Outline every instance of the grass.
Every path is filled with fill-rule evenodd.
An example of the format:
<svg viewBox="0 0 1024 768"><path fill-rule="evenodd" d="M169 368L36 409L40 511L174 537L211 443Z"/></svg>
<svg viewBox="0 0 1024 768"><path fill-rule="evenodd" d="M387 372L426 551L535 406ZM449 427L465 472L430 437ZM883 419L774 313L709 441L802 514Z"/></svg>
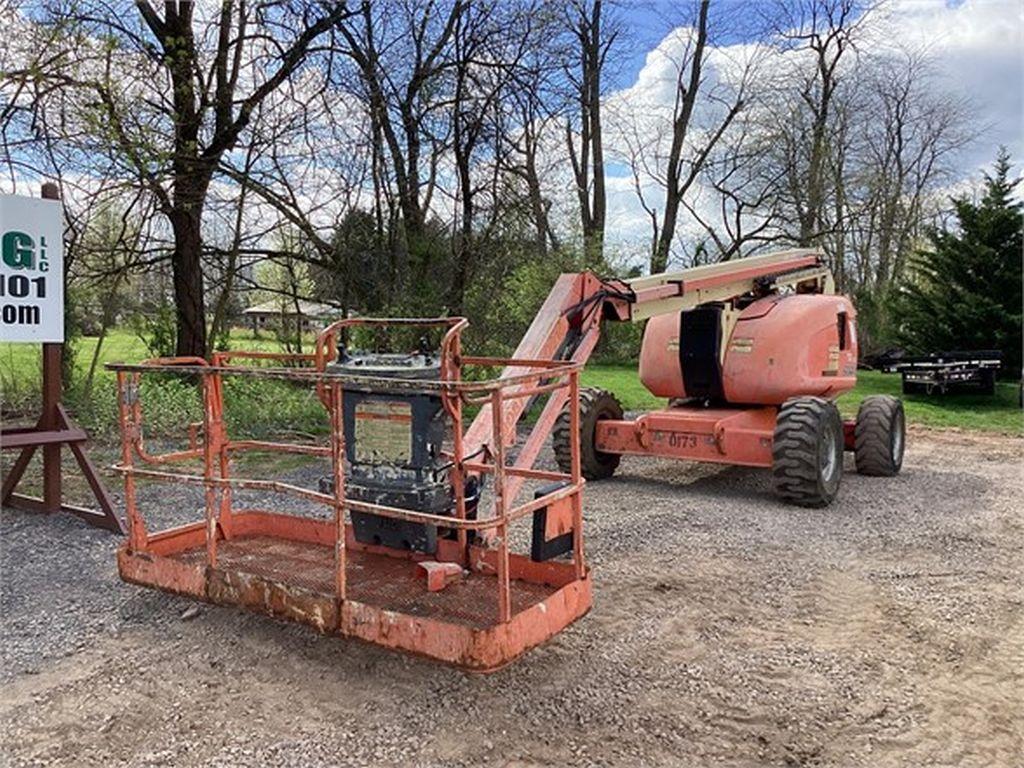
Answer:
<svg viewBox="0 0 1024 768"><path fill-rule="evenodd" d="M238 438L265 439L276 437L326 434L328 425L324 410L309 387L284 381L255 380L229 377L225 381L226 418L230 433ZM92 387L87 392L85 382L97 341L96 337L83 337L77 344L74 375L65 390L65 402L74 417L96 440L109 443L117 440L116 376L102 367L106 362L136 362L152 356L144 342L129 330L119 329L111 332L103 343ZM186 432L188 423L201 420L201 401L197 387L187 378L157 374L142 376L141 398L145 433L148 437L182 437ZM4 415L33 414L38 410L40 384L41 348L37 345L2 343L0 347L0 382ZM271 335L255 338L251 331L235 331L230 339L232 349L280 351L280 346ZM311 335L308 340L311 350L313 339Z"/></svg>
<svg viewBox="0 0 1024 768"><path fill-rule="evenodd" d="M1024 435L1024 415L1019 406L1019 392L1017 384L999 382L994 397L964 394L940 396L906 395L901 394L901 377L897 374L888 374L872 371L860 371L855 389L839 398L838 404L844 416L854 417L863 398L875 394L888 394L903 398L907 422L934 428L956 428L1018 435ZM665 401L650 394L640 382L635 368L631 366L591 364L583 373L582 382L585 386L601 387L615 393L626 410L641 410L662 407Z"/></svg>
<svg viewBox="0 0 1024 768"><path fill-rule="evenodd" d="M152 356L141 338L128 329L114 329L105 337L101 350L99 365L109 362L135 362ZM0 364L4 369L22 374L37 371L40 364L41 349L39 345L0 343ZM234 329L231 334L231 349L262 351L281 351L280 345L271 334L265 333L257 338L251 330ZM86 336L78 340L76 348L76 367L83 377L87 373L99 338ZM303 342L309 344L309 352L312 348L315 337L310 335Z"/></svg>
<svg viewBox="0 0 1024 768"><path fill-rule="evenodd" d="M1018 389L1015 384L999 383L995 397L976 395L925 396L900 394L900 376L862 370L855 389L838 399L843 415L854 416L862 398L872 394L889 394L903 397L908 422L935 428L953 428L1024 435L1024 417L1018 405ZM327 424L323 409L310 388L288 382L231 378L225 381L229 433L236 437L263 438L326 434ZM92 390L86 393L84 382L97 340L87 336L78 343L75 375L64 398L76 419L99 441L116 442L116 394L113 374L101 366L110 361L137 361L150 356L143 342L128 330L114 330L104 342ZM146 434L152 437L183 436L187 422L200 420L200 400L195 385L185 378L143 377L142 396ZM4 414L32 414L38 407L41 349L35 345L0 344L0 383ZM615 393L627 410L643 410L662 407L665 401L651 395L639 381L635 366L593 363L583 372L582 384L607 389ZM230 345L236 349L279 351L279 346L272 336L254 337L250 330L233 332Z"/></svg>
<svg viewBox="0 0 1024 768"><path fill-rule="evenodd" d="M1024 414L1019 405L1019 386L1013 383L998 382L994 396L976 394L924 395L903 395L901 391L901 375L872 371L860 371L855 389L839 398L839 406L844 415L854 416L861 402L866 396L874 394L887 394L903 398L907 422L934 428L954 428L1002 433L1020 436L1024 434Z"/></svg>

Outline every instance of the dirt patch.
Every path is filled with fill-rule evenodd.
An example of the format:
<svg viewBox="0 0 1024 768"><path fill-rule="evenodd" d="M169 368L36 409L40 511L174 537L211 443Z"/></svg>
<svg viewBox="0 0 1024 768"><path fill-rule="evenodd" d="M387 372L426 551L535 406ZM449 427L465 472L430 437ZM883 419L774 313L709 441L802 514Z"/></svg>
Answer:
<svg viewBox="0 0 1024 768"><path fill-rule="evenodd" d="M904 473L896 479L861 478L848 468L838 502L828 510L801 510L775 502L766 472L627 459L615 479L589 486L585 497L588 551L596 580L593 612L551 642L494 675L479 677L232 609L204 606L120 583L114 571L115 539L68 518L3 512L3 644L2 761L8 765L493 765L498 766L581 765L981 766L1021 764L1024 746L1024 525L1021 439L913 430ZM190 513L200 502L176 489L149 487L142 493L148 509L163 525ZM295 469L291 479L308 483L319 469Z"/></svg>

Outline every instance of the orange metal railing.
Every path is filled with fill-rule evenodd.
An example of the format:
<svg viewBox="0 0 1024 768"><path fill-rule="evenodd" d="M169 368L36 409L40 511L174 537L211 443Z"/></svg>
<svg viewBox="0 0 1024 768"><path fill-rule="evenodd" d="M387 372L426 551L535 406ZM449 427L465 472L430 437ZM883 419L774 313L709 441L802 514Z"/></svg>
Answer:
<svg viewBox="0 0 1024 768"><path fill-rule="evenodd" d="M228 351L214 354L210 362L199 358L161 358L134 364L112 363L107 366L116 372L122 448L121 461L113 468L124 477L129 551L145 552L167 532L150 536L138 505L136 484L138 479L200 485L205 491L204 519L207 566L217 568L219 543L232 537L232 489L268 490L323 505L334 510L335 599L346 601L346 512L354 511L455 530L461 564L471 569L483 564L471 562L470 531L487 543L496 563L498 614L501 622L509 622L513 614L510 596L510 525L541 508L564 499L571 500L573 537L572 564L577 580L586 576L582 531L582 479L578 440L572 439L570 474L532 468L535 450L526 465L507 462L505 402L515 399L549 396L551 400L525 441L527 445L538 446L551 430L562 403L568 402L571 436L579 435L579 374L583 362L462 356L460 335L467 323L461 318L416 320L359 318L339 321L321 332L311 355ZM448 471L455 498L452 517L354 500L346 497L343 404L345 385L372 389L438 391L451 424L452 446ZM328 446L229 438L224 416L224 379L227 375L281 380L312 385L327 411L330 437ZM354 326L424 326L444 329L441 347L441 378L436 381L408 381L330 372L326 367L337 357L339 334ZM200 379L204 415L201 424L191 425L189 449L154 455L144 449L140 377L153 373L189 374ZM277 480L231 476L231 457L245 451L301 453L329 457L334 492L324 493ZM480 450L465 456L463 407L476 404L489 404L492 417L490 441ZM491 477L493 503L490 515L467 519L466 478L471 475ZM565 485L527 502L515 504L520 489L527 480L563 481ZM497 367L524 372L480 381L467 380L462 373L466 365ZM202 460L202 473L170 471L167 465L190 460ZM272 365L243 365L241 361L258 361Z"/></svg>

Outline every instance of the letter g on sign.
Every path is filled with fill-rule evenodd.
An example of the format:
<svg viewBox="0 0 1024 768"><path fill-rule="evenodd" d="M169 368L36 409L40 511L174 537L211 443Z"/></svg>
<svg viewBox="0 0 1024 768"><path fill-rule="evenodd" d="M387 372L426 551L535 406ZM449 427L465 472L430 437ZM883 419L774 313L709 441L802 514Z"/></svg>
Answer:
<svg viewBox="0 0 1024 768"><path fill-rule="evenodd" d="M14 269L34 269L35 244L31 236L25 233L17 231L7 231L2 238L2 258L4 263Z"/></svg>

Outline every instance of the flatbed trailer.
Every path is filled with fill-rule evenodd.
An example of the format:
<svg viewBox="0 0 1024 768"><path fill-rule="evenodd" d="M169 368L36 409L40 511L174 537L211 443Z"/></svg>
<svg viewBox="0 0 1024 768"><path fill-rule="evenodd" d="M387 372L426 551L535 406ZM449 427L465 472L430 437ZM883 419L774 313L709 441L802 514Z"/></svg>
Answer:
<svg viewBox="0 0 1024 768"><path fill-rule="evenodd" d="M994 396L996 376L1002 364L1002 353L997 350L979 350L975 351L950 351L921 356L905 357L890 366L890 370L901 373L902 379L902 390L904 394L944 395L949 393L972 392Z"/></svg>

